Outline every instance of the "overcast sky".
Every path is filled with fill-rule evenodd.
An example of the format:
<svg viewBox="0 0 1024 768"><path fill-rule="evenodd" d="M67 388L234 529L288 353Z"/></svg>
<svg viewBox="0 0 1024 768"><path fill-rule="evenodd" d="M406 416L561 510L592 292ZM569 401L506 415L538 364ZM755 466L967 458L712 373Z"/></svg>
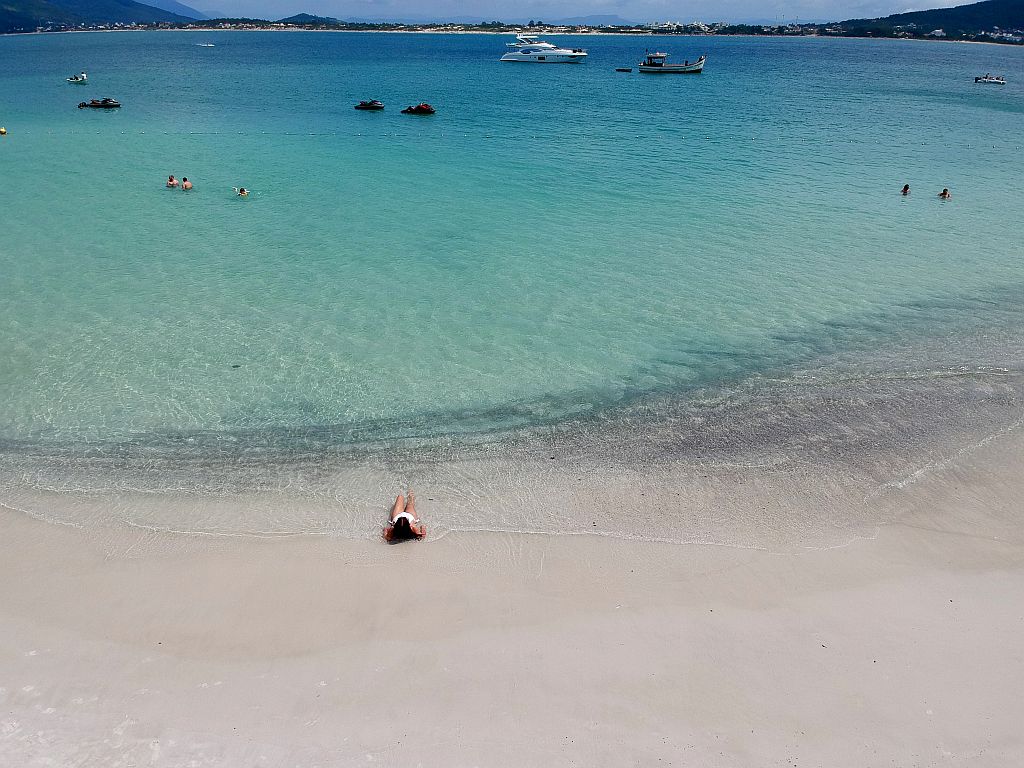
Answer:
<svg viewBox="0 0 1024 768"><path fill-rule="evenodd" d="M480 0L473 2L454 0L193 0L181 0L203 11L214 10L229 15L276 19L300 12L306 12L340 18L430 20L481 18L514 21L533 18L544 20L599 14L612 14L631 21L667 20L685 22L696 20L711 21L784 20L834 20L882 16L903 11L959 5L972 0L690 0L683 2L676 0Z"/></svg>

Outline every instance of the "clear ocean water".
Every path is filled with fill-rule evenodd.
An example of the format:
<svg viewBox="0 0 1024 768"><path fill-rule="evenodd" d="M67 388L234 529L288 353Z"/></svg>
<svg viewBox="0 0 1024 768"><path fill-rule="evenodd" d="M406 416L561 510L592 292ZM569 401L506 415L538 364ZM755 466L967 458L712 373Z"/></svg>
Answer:
<svg viewBox="0 0 1024 768"><path fill-rule="evenodd" d="M265 461L254 474L368 445L456 446L519 431L588 423L621 409L727 391L752 380L783 379L843 359L846 371L888 375L919 353L925 370L994 365L1016 370L1024 305L1024 49L985 45L813 39L558 37L591 53L584 66L499 64L508 35L171 32L24 36L1 38L0 167L4 198L0 267L0 461L8 500L28 486L60 491L117 489L124 471L173 462L165 481L149 472L146 489L183 490L181 477L213 460ZM681 59L709 56L700 78L615 73L656 46ZM76 110L79 100L107 96L124 103L117 111ZM438 108L433 117L401 116L400 108L423 100ZM70 466L96 469L80 487L62 486ZM195 182L190 193L163 188L168 173ZM974 75L1004 73L1006 87L974 85ZM384 100L381 114L354 111L358 99ZM83 68L90 74L86 87L63 80ZM247 201L233 195L234 185L254 190Z"/></svg>

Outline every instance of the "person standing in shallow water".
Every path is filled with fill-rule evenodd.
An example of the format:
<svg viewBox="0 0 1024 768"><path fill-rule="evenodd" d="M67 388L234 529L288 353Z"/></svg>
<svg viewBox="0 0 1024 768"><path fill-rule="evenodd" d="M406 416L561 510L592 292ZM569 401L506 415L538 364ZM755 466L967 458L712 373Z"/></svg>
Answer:
<svg viewBox="0 0 1024 768"><path fill-rule="evenodd" d="M397 496L388 520L383 529L383 538L390 543L405 539L422 539L426 534L426 526L416 517L414 492L410 491L407 500L401 495Z"/></svg>

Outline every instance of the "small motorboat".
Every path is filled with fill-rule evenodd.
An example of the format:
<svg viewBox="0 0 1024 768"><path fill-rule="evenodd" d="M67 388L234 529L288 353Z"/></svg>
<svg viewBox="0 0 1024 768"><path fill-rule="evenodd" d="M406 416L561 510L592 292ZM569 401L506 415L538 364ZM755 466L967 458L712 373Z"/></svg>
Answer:
<svg viewBox="0 0 1024 768"><path fill-rule="evenodd" d="M79 74L73 75L67 78L67 83L81 84L85 84L89 81L87 75L84 71Z"/></svg>
<svg viewBox="0 0 1024 768"><path fill-rule="evenodd" d="M409 106L401 110L401 114L428 115L433 115L437 111L429 104L424 102L414 106Z"/></svg>
<svg viewBox="0 0 1024 768"><path fill-rule="evenodd" d="M353 108L357 110L376 111L383 110L385 107L384 103L378 100L371 100L367 101L361 101Z"/></svg>
<svg viewBox="0 0 1024 768"><path fill-rule="evenodd" d="M102 99L93 99L88 102L82 102L77 105L79 109L87 108L100 109L109 109L120 108L121 104L117 100L110 98L104 98Z"/></svg>
<svg viewBox="0 0 1024 768"><path fill-rule="evenodd" d="M978 76L974 78L975 83L1006 85L1006 81L1004 77L1000 76L994 76L987 74L984 76Z"/></svg>
<svg viewBox="0 0 1024 768"><path fill-rule="evenodd" d="M616 72L620 72L631 73L633 68L629 67L620 67L615 69Z"/></svg>
<svg viewBox="0 0 1024 768"><path fill-rule="evenodd" d="M682 64L667 64L668 54L660 52L654 53L647 53L644 61L639 63L638 70L642 73L667 73L690 74L701 74L706 60L706 56L702 56L693 63L687 61Z"/></svg>

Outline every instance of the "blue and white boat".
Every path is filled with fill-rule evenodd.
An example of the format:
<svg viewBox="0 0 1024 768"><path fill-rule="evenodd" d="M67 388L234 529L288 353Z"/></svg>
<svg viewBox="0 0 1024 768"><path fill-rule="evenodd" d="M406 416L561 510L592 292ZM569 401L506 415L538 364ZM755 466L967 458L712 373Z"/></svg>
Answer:
<svg viewBox="0 0 1024 768"><path fill-rule="evenodd" d="M638 68L641 73L659 73L698 74L702 73L707 57L703 55L693 62L686 61L682 64L668 64L668 54L662 52L646 53L646 59L638 64Z"/></svg>

